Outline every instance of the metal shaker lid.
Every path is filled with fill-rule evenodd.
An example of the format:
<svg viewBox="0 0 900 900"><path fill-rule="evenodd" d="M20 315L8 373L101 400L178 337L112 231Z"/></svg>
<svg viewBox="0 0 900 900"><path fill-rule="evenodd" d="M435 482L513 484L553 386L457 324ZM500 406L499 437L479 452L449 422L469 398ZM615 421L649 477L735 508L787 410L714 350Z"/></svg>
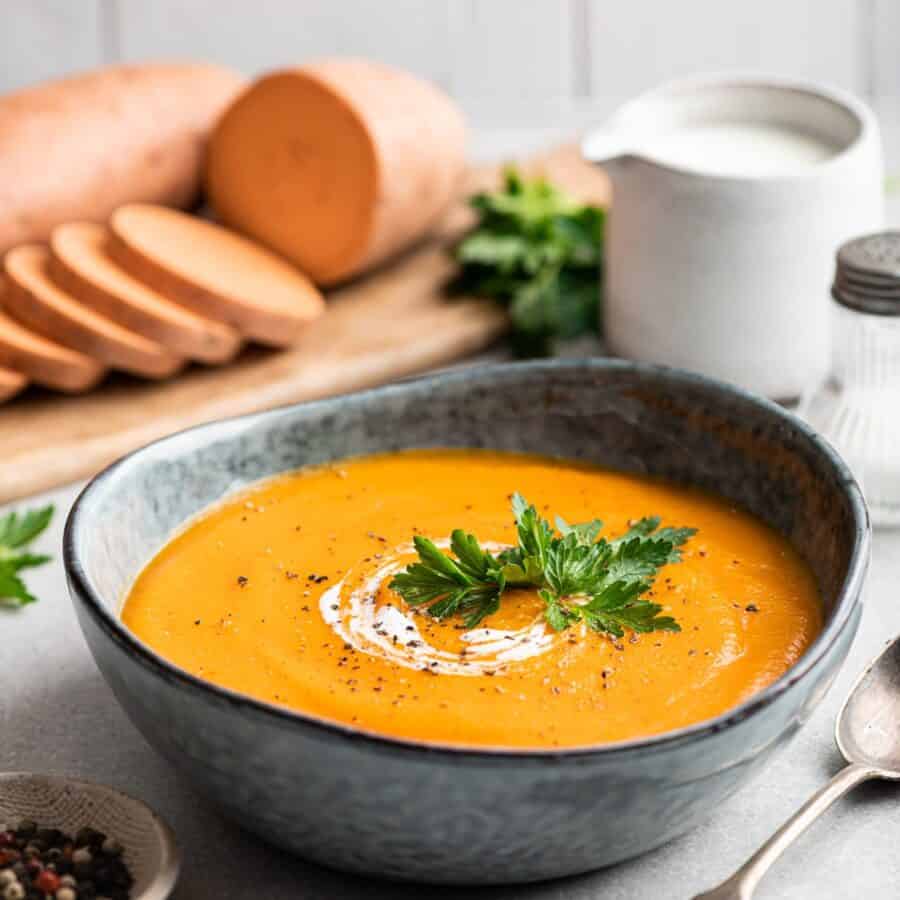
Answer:
<svg viewBox="0 0 900 900"><path fill-rule="evenodd" d="M886 231L860 237L850 241L841 246L837 254L837 266L831 294L836 301L847 307L871 314L890 316L900 315L900 231Z"/></svg>

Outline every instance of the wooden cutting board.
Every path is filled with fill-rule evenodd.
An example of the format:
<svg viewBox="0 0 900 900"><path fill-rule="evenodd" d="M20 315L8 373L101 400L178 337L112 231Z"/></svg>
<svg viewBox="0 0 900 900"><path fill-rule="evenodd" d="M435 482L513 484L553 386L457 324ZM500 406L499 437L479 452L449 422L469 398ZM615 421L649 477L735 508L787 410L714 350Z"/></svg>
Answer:
<svg viewBox="0 0 900 900"><path fill-rule="evenodd" d="M444 365L478 352L500 338L507 328L506 316L494 303L473 298L448 300L441 289L454 270L446 246L472 221L463 199L473 190L497 185L501 169L497 165L473 168L457 205L450 210L434 237L384 268L330 294L327 313L309 328L300 344L286 352L250 347L234 363L221 368L194 367L167 382L146 382L120 375L112 376L90 394L71 398L33 388L0 410L0 502L9 501L91 475L120 456L155 439L190 426L220 418L369 387ZM605 204L609 190L604 176L581 161L575 147L568 145L524 162L523 169L543 172L578 196Z"/></svg>

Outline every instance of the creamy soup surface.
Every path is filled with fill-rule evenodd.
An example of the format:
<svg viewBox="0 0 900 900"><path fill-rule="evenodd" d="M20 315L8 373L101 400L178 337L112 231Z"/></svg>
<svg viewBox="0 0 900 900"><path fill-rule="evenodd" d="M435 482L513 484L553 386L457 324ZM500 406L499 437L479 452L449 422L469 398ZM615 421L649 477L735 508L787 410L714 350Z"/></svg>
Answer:
<svg viewBox="0 0 900 900"><path fill-rule="evenodd" d="M747 513L714 496L649 479L538 457L480 451L436 450L373 456L296 472L262 484L209 511L172 540L146 567L129 593L122 614L127 627L162 656L201 678L276 704L385 735L458 745L529 748L573 747L657 734L716 716L770 684L799 659L822 627L821 605L812 572L782 537ZM662 568L650 597L679 622L682 630L610 637L577 626L555 633L543 622L541 598L527 589L507 593L498 611L474 629L465 629L457 617L438 622L422 610L413 611L389 586L392 575L416 559L410 540L416 532L439 542L460 526L496 549L516 542L509 496L518 490L552 521L557 513L571 523L601 517L608 538L624 533L635 518L656 514L666 524L699 529L683 548L683 561Z"/></svg>

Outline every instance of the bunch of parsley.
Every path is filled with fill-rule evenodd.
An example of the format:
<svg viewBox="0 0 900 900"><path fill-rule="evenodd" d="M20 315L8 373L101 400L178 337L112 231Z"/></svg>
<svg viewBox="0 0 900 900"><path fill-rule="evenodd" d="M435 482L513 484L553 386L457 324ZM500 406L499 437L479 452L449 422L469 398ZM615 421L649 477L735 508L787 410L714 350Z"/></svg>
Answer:
<svg viewBox="0 0 900 900"><path fill-rule="evenodd" d="M579 621L595 631L619 638L628 629L635 632L680 631L680 626L673 618L661 615L662 607L643 598L661 567L681 560L681 547L696 531L691 528L661 528L658 516L639 519L625 534L611 540L601 536L602 522L597 520L571 526L557 516L555 529L517 493L512 500L519 543L495 555L483 549L475 536L458 529L451 532L450 555L443 553L430 539L417 535L413 540L420 560L392 578L391 587L411 606L427 605L428 612L439 619L460 615L469 629L498 610L505 590L510 587L534 587L545 604L544 616L552 629L560 631Z"/></svg>
<svg viewBox="0 0 900 900"><path fill-rule="evenodd" d="M599 321L601 256L604 216L602 208L580 204L542 178L524 180L515 169L507 169L501 190L476 194L469 201L480 221L454 246L453 255L462 268L452 284L453 291L498 299L509 307L514 350L520 355L545 355L552 352L555 341L598 330Z"/></svg>
<svg viewBox="0 0 900 900"><path fill-rule="evenodd" d="M0 606L22 606L36 601L35 597L30 593L20 575L21 570L42 565L51 560L50 556L30 553L27 549L31 542L46 529L52 518L54 510L53 505L40 509L29 511L21 515L13 511L0 519Z"/></svg>

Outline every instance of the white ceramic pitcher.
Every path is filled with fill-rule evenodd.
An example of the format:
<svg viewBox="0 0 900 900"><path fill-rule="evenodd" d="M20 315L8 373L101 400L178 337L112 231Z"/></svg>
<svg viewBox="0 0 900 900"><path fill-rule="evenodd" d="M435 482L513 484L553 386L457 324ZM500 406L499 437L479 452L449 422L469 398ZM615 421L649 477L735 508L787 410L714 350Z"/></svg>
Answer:
<svg viewBox="0 0 900 900"><path fill-rule="evenodd" d="M605 332L611 350L621 356L682 367L730 381L777 399L797 398L821 380L830 364L829 286L837 247L848 238L880 228L883 221L883 167L879 129L873 113L864 103L841 91L784 79L725 75L697 77L670 83L643 95L622 107L604 128L588 134L582 145L586 159L601 164L612 180L613 194L606 244ZM718 148L712 139L690 163L673 159L665 136L685 127L728 128L732 126L784 130L813 137L830 147L828 158L787 169L754 171L752 147L749 169L731 171L716 158Z"/></svg>

